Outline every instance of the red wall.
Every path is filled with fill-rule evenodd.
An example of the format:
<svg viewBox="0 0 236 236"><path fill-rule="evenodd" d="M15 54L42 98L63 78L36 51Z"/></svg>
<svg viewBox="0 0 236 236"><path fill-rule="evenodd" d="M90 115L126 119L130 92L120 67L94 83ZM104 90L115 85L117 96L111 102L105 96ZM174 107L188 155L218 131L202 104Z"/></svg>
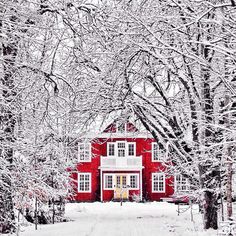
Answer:
<svg viewBox="0 0 236 236"><path fill-rule="evenodd" d="M165 169L161 162L152 162L151 149L151 143L155 141L150 138L124 138L102 139L101 138L93 141L92 146L92 151L93 155L92 157L92 161L88 163L83 163L77 164L76 171L83 172L87 172L91 173L92 179L91 193L78 193L76 189L77 185L76 183L75 188L76 193L74 197L74 201L96 201L100 200L100 170L98 169L100 165L100 156L107 156L107 142L114 142L119 140L121 141L136 142L136 156L142 155L142 159L144 168L142 173L143 177L143 199L151 201L157 201L161 198L171 196L174 192L173 181L173 177L166 178L166 193L152 193L152 183L151 179L152 177L152 173L159 172L163 172ZM108 201L112 200L113 196L113 190L103 190L103 197L104 201ZM77 181L77 175L75 172L72 177ZM133 190L129 193L135 192L137 194L140 192L136 190ZM126 173L123 170L122 173Z"/></svg>

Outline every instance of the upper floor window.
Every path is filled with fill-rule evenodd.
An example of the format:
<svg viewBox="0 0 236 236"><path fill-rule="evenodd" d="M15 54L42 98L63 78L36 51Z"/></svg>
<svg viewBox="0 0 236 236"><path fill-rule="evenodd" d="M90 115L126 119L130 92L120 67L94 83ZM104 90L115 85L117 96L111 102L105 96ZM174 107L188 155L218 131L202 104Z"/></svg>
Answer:
<svg viewBox="0 0 236 236"><path fill-rule="evenodd" d="M117 149L118 157L125 157L126 151L126 147L125 142L118 142L117 145Z"/></svg>
<svg viewBox="0 0 236 236"><path fill-rule="evenodd" d="M78 158L79 162L90 162L91 160L91 144L89 143L79 143L78 146Z"/></svg>
<svg viewBox="0 0 236 236"><path fill-rule="evenodd" d="M180 175L176 175L175 178L175 191L178 192L185 192L189 191L189 184L188 179L179 174Z"/></svg>
<svg viewBox="0 0 236 236"><path fill-rule="evenodd" d="M116 156L121 157L130 156L135 156L136 154L136 143L134 142L129 142L119 141L117 142L109 143L108 141L107 146L107 156Z"/></svg>
<svg viewBox="0 0 236 236"><path fill-rule="evenodd" d="M163 161L164 154L162 150L161 152L159 145L155 142L153 142L152 145L152 161L154 162L158 162Z"/></svg>
<svg viewBox="0 0 236 236"><path fill-rule="evenodd" d="M108 156L115 156L115 143L109 143L107 144L108 146Z"/></svg>
<svg viewBox="0 0 236 236"><path fill-rule="evenodd" d="M91 173L78 173L78 192L91 192Z"/></svg>
<svg viewBox="0 0 236 236"><path fill-rule="evenodd" d="M128 156L135 156L135 143L128 143Z"/></svg>
<svg viewBox="0 0 236 236"><path fill-rule="evenodd" d="M116 123L117 131L119 133L125 133L126 131L126 124L124 123Z"/></svg>
<svg viewBox="0 0 236 236"><path fill-rule="evenodd" d="M163 173L152 173L152 192L163 192L161 193L165 192L165 174Z"/></svg>

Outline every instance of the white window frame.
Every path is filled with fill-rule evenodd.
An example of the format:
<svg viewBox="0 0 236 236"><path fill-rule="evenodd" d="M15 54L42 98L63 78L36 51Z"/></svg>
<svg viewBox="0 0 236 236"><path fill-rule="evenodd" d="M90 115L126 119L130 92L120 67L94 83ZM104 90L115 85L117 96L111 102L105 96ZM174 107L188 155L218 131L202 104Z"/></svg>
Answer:
<svg viewBox="0 0 236 236"><path fill-rule="evenodd" d="M103 179L103 190L114 190L114 174L104 174ZM112 176L112 187L111 188L107 188L106 185L106 179L107 181L106 177L108 176Z"/></svg>
<svg viewBox="0 0 236 236"><path fill-rule="evenodd" d="M78 143L78 162L91 162L91 143ZM80 146L84 145L82 146L84 146L84 151L85 149L85 145L89 145L89 158L85 160L81 160L80 153Z"/></svg>
<svg viewBox="0 0 236 236"><path fill-rule="evenodd" d="M127 131L127 123L117 122L116 123L116 133L123 134L125 134ZM118 129L118 127L122 126L120 125L124 125L124 132L120 132Z"/></svg>
<svg viewBox="0 0 236 236"><path fill-rule="evenodd" d="M136 142L127 142L126 145L127 143L126 147L127 145L127 156L130 157L135 157L136 155ZM133 144L134 146L134 155L129 155L129 144Z"/></svg>
<svg viewBox="0 0 236 236"><path fill-rule="evenodd" d="M161 172L157 173L152 173L152 192L155 193L165 193L166 191L166 185L165 181L166 183L165 173ZM159 182L159 177L162 176L163 176L163 191L158 190L154 190L154 179L157 175L158 176L158 180Z"/></svg>
<svg viewBox="0 0 236 236"><path fill-rule="evenodd" d="M91 173L87 172L79 172L78 175L78 193L91 193ZM88 175L89 177L89 190L80 190L80 176L82 176L83 175Z"/></svg>
<svg viewBox="0 0 236 236"><path fill-rule="evenodd" d="M114 142L107 142L107 156L110 157L115 157L116 155L116 143ZM114 155L109 155L109 145L112 144L114 145Z"/></svg>
<svg viewBox="0 0 236 236"><path fill-rule="evenodd" d="M139 179L139 174L133 173L135 174L129 174L128 182L129 180L128 185L130 190L139 190L139 184L140 186ZM137 180L137 187L136 188L132 188L131 185L131 176L136 176Z"/></svg>
<svg viewBox="0 0 236 236"><path fill-rule="evenodd" d="M160 150L158 143L154 142L152 142L152 146L151 149L152 147L151 154L152 158L152 162L163 162L163 155ZM154 155L155 157L154 152L154 146L157 145L157 159L154 159Z"/></svg>
<svg viewBox="0 0 236 236"><path fill-rule="evenodd" d="M175 177L174 182L175 180L174 185L175 192L180 192L178 193L183 192L188 192L190 191L190 187L188 179L184 177L180 174L179 174L175 175ZM183 178L186 179L186 184L183 184ZM183 186L187 187L184 191L182 188ZM180 181L177 181L177 177L180 177ZM178 189L178 187L180 184L180 189Z"/></svg>
<svg viewBox="0 0 236 236"><path fill-rule="evenodd" d="M120 156L120 158L123 158L127 156L127 142L125 141L117 141L116 144L116 152L115 152L117 157L119 157L118 152L118 144L120 143L124 143L125 145L125 153L124 157Z"/></svg>

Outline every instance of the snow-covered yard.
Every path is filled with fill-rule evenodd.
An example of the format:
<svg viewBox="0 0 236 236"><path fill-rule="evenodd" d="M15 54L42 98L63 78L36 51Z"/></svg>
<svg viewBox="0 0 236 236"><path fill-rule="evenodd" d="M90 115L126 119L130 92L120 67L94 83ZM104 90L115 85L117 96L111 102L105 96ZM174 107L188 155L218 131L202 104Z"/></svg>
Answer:
<svg viewBox="0 0 236 236"><path fill-rule="evenodd" d="M178 236L214 236L218 233L214 230L205 232L202 228L202 220L201 216L198 212L197 206L193 206L193 222L191 222L191 217L190 210L185 211L178 216L177 209L177 205L163 202L141 203L133 203L127 202L120 206L120 203L108 202L110 203L71 203L66 205L66 216L72 220L69 222L59 223L52 225L40 225L37 231L34 230L34 226L31 226L21 229L20 236L102 236L106 235L119 236ZM188 206L182 206L181 209L184 210L188 208Z"/></svg>

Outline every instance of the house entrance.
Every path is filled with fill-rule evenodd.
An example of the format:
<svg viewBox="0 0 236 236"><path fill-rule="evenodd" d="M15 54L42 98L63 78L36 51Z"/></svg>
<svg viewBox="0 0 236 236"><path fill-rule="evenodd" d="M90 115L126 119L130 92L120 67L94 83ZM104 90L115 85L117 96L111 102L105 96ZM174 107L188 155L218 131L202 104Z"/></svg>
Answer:
<svg viewBox="0 0 236 236"><path fill-rule="evenodd" d="M115 175L115 186L114 195L114 199L128 199L128 192L127 179L127 175Z"/></svg>

